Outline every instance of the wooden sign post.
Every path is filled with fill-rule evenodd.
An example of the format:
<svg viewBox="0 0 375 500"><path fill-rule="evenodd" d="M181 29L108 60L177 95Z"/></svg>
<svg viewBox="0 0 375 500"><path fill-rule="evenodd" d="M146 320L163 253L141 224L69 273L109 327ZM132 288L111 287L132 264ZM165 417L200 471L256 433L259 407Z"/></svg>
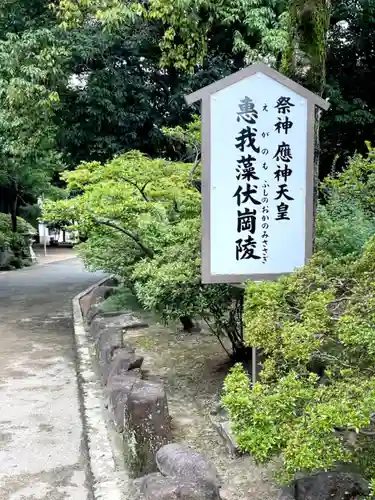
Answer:
<svg viewBox="0 0 375 500"><path fill-rule="evenodd" d="M311 256L313 243L314 193L314 131L315 105L327 110L329 105L326 101L264 64L255 64L187 96L186 100L189 104L202 100L202 214L203 226L202 249L202 283L242 283L247 280L261 281L274 279L304 265Z"/></svg>
<svg viewBox="0 0 375 500"><path fill-rule="evenodd" d="M202 100L202 218L203 224L202 247L202 283L242 283L248 280L258 281L275 279L304 265L312 255L315 207L314 184L314 139L315 105L327 111L329 105L326 101L264 64L255 64L185 97L188 104ZM256 382L256 347L252 347L252 383Z"/></svg>

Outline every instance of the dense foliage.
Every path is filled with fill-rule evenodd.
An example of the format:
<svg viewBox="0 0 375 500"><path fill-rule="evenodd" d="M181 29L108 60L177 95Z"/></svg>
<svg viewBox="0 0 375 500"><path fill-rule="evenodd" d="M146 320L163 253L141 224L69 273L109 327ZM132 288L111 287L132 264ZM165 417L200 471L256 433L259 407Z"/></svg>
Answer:
<svg viewBox="0 0 375 500"><path fill-rule="evenodd" d="M0 211L13 214L13 223L20 206L31 203L56 180L55 173L65 164L73 168L81 161L107 161L115 155L136 149L152 156L180 159L162 132L163 127L183 126L190 122L192 110L184 102L184 95L242 67L247 63L261 59L281 69L308 86L330 98L332 106L321 122L321 178L327 174L336 155L338 168L344 167L347 156L364 149L364 137L371 138L374 120L372 47L373 37L369 36L375 20L374 0L290 1L249 0L213 2L209 0L191 1L156 0L143 2L88 0L83 1L13 0L3 2L0 9L1 101L2 118L1 123Z"/></svg>
<svg viewBox="0 0 375 500"><path fill-rule="evenodd" d="M247 287L245 305L245 336L247 344L257 346L262 352L264 363L260 381L252 388L242 366L236 366L226 381L223 402L228 410L241 447L260 461L266 461L281 454L283 462L283 478L290 481L299 470L307 472L335 468L338 464L347 463L356 466L369 480L375 476L374 409L375 374L374 299L375 269L374 265L375 245L375 226L373 220L372 186L375 179L375 167L372 150L368 158L354 157L343 174L329 178L323 186L328 202L320 211L318 222L318 243L320 250L304 268L275 282L251 283Z"/></svg>
<svg viewBox="0 0 375 500"><path fill-rule="evenodd" d="M90 268L116 273L133 289L144 307L157 312L165 321L176 320L183 317L203 318L221 342L223 334L229 338L235 356L244 355L241 317L242 309L242 291L225 285L202 286L200 279L200 194L191 181L192 164L171 162L160 159L152 160L138 152L130 152L103 165L95 162L81 164L75 171L64 173L63 177L69 190L79 190L82 194L76 197L46 204L44 217L50 222L68 220L75 222L75 227L86 234L88 240L80 246L81 254Z"/></svg>
<svg viewBox="0 0 375 500"><path fill-rule="evenodd" d="M375 81L373 72L375 67L374 60L375 55L374 46L375 41L372 35L375 28L375 0L336 0L332 2L333 8L327 55L327 76L326 95L330 98L331 108L329 112L322 117L321 135L322 161L322 172L328 173L333 161L336 157L337 166L341 168L345 165L347 158L355 152L366 153L366 148L364 140L373 138L375 115Z"/></svg>
<svg viewBox="0 0 375 500"><path fill-rule="evenodd" d="M375 0L137 0L4 0L0 8L0 211L8 214L0 224L0 254L11 247L21 260L25 255L20 206L33 204L39 195L51 193L51 184L67 185L66 198L46 205L45 218L60 226L68 221L87 238L79 249L89 267L119 274L145 307L159 313L165 321L187 318L202 318L234 359L248 355L247 346L258 345L266 359L261 381L251 391L245 372L238 366L226 382L225 401L242 447L264 462L281 453L284 463L284 479L290 479L296 471L335 467L338 462L354 462L368 478L374 476L371 447L374 349L372 337L375 229L373 150L364 160L364 138L372 139L375 118L374 83ZM246 293L245 316L245 340L242 323L243 294L240 289L222 285L203 286L200 281L200 124L184 101L184 95L260 59L267 62L331 101L331 109L320 120L321 142L316 136L316 160L320 156L320 178L326 177L333 164L344 173L330 176L321 186L316 238L317 254L307 267L275 283L250 284ZM57 173L67 166L70 170L57 182Z"/></svg>
<svg viewBox="0 0 375 500"><path fill-rule="evenodd" d="M12 223L10 215L0 213L0 270L18 268L31 263L31 258L29 250L30 244L30 239L36 232L34 228L23 219L19 217L17 221L17 232L12 232Z"/></svg>
<svg viewBox="0 0 375 500"><path fill-rule="evenodd" d="M58 89L66 83L65 62L70 54L53 24L48 2L40 0L30 1L18 0L2 3L0 10L0 201L0 212L11 213L13 230L15 233L20 205L34 203L40 194L49 192L53 175L63 167L63 160L57 146L57 128L54 122L54 113L59 104Z"/></svg>
<svg viewBox="0 0 375 500"><path fill-rule="evenodd" d="M161 66L171 66L184 70L193 70L204 63L205 58L214 46L219 53L224 49L227 53L228 45L234 54L246 55L247 63L261 58L274 63L286 46L287 37L286 12L288 3L284 0L249 0L245 2L238 0L216 2L211 0L180 0L176 2L171 0L131 1L113 0L109 2L100 0L88 0L79 5L72 0L61 0L57 9L64 26L71 27L83 24L89 16L94 16L108 28L129 22L139 18L152 23L156 21L161 27L161 37L159 43L161 54Z"/></svg>
<svg viewBox="0 0 375 500"><path fill-rule="evenodd" d="M61 18L66 25L80 26L80 31L85 28L88 15L97 17L100 21L99 27L105 25L107 34L123 30L132 30L134 43L132 51L139 45L143 46L143 35L148 34L151 26L156 35L152 43L148 43L149 53L156 64L160 61L169 67L161 71L163 75L169 75L171 67L194 69L194 79L186 81L186 88L190 86L193 90L251 62L261 59L288 73L295 79L328 97L332 105L330 111L322 117L321 130L321 159L320 163L321 179L329 173L335 156L339 157L337 164L341 169L345 164L346 158L357 151L365 153L364 138L372 138L375 113L374 92L374 42L375 2L371 0L308 0L279 1L257 0L212 2L208 0L193 1L189 0L157 0L149 2L126 2L122 0L88 0L79 3L69 0L59 1ZM172 94L183 92L183 87L170 87ZM186 78L184 71L178 71L177 79ZM172 100L179 106L183 106L183 100ZM91 62L99 62L100 58L96 57ZM182 120L187 119L185 109ZM88 62L94 70L97 66ZM133 31L133 25L140 28Z"/></svg>
<svg viewBox="0 0 375 500"><path fill-rule="evenodd" d="M366 242L375 232L375 221L374 217L375 199L373 194L375 186L374 150L368 143L368 154L365 158L358 154L348 160L347 168L341 174L328 176L319 188L322 202L318 208L317 219L317 230L316 239L317 249L328 253L334 257L342 256L352 253L359 254L363 249Z"/></svg>
<svg viewBox="0 0 375 500"><path fill-rule="evenodd" d="M161 131L162 127L172 127L188 123L191 118L191 111L184 101L185 94L237 69L230 61L217 57L210 57L203 68L197 75L190 75L172 68L161 69L159 64L160 52L158 45L161 35L160 27L155 23L146 23L140 20L133 24L124 25L110 31L102 32L101 28L94 25L65 33L74 56L70 59L70 69L74 76L67 87L60 92L60 106L55 117L59 127L58 141L66 161L74 167L81 161L107 161L115 155L132 150L139 150L154 157L166 156L172 159L178 159Z"/></svg>

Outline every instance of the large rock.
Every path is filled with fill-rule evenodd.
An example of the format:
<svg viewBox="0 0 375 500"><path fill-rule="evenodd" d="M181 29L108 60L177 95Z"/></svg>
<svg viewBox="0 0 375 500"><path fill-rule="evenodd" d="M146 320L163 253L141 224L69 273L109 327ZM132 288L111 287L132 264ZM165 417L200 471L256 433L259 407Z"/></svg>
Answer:
<svg viewBox="0 0 375 500"><path fill-rule="evenodd" d="M368 484L359 474L342 472L323 472L314 475L298 479L295 484L295 496L296 500L350 500L362 496L366 496L370 493Z"/></svg>
<svg viewBox="0 0 375 500"><path fill-rule="evenodd" d="M114 352L112 360L108 364L105 362L99 364L99 368L102 382L105 386L113 376L118 376L126 373L132 370L141 368L144 357L136 355L133 348L122 348L118 349Z"/></svg>
<svg viewBox="0 0 375 500"><path fill-rule="evenodd" d="M104 284L105 286L110 287L118 287L120 283L120 280L116 277L115 276L111 276Z"/></svg>
<svg viewBox="0 0 375 500"><path fill-rule="evenodd" d="M189 482L198 482L205 490L210 491L214 494L219 495L219 490L221 483L216 468L200 454L187 447L174 443L172 443L160 448L156 454L156 460L159 471L164 475L179 478Z"/></svg>
<svg viewBox="0 0 375 500"><path fill-rule="evenodd" d="M113 294L114 288L107 286L100 286L93 289L92 292L81 299L81 309L84 316L86 316L91 306L98 304L106 299Z"/></svg>
<svg viewBox="0 0 375 500"><path fill-rule="evenodd" d="M165 477L160 474L150 474L140 480L140 490L146 500L220 500L220 497L214 492L203 489L199 483L195 482L184 481L183 479L172 477Z"/></svg>
<svg viewBox="0 0 375 500"><path fill-rule="evenodd" d="M108 364L112 361L115 351L119 349L123 346L122 336L122 332L121 328L117 327L105 327L99 334L95 343L95 346L97 357L99 364L104 363Z"/></svg>
<svg viewBox="0 0 375 500"><path fill-rule="evenodd" d="M130 474L134 477L138 477L156 471L155 454L162 446L169 442L171 437L170 420L168 409L167 399L162 382L141 380L135 383L127 399L127 404L125 405L124 424L124 435L123 433L125 459L129 468Z"/></svg>
<svg viewBox="0 0 375 500"><path fill-rule="evenodd" d="M95 317L89 327L89 332L94 339L97 339L101 331L108 327L117 327L124 330L130 329L147 327L148 325L144 322L140 320L131 313L124 314L108 317Z"/></svg>
<svg viewBox="0 0 375 500"><path fill-rule="evenodd" d="M90 295L90 299L91 305L96 304L103 301L111 296L114 292L114 288L110 286L107 286L103 285L96 288L92 291Z"/></svg>
<svg viewBox="0 0 375 500"><path fill-rule="evenodd" d="M86 317L86 321L89 326L95 318L102 313L101 305L99 302L98 304L94 304L90 306L87 312Z"/></svg>
<svg viewBox="0 0 375 500"><path fill-rule="evenodd" d="M118 432L122 433L124 429L125 408L127 407L129 396L136 382L140 381L140 375L135 371L124 374L111 377L105 390L105 394L108 400L108 405L112 415L115 426Z"/></svg>

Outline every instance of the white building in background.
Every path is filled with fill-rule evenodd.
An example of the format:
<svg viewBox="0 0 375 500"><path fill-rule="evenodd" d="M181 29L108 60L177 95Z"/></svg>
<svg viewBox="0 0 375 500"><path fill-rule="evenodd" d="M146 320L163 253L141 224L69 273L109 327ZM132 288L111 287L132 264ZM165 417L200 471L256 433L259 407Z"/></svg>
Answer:
<svg viewBox="0 0 375 500"><path fill-rule="evenodd" d="M39 243L44 246L61 246L65 245L69 246L78 242L79 240L79 235L78 231L67 231L62 229L50 228L45 224L39 221L38 227ZM39 207L42 207L43 203L43 199L39 197L38 202Z"/></svg>
<svg viewBox="0 0 375 500"><path fill-rule="evenodd" d="M70 245L74 244L78 242L78 231L73 231L57 230L48 228L45 224L39 222L38 226L39 242L41 245L54 246Z"/></svg>

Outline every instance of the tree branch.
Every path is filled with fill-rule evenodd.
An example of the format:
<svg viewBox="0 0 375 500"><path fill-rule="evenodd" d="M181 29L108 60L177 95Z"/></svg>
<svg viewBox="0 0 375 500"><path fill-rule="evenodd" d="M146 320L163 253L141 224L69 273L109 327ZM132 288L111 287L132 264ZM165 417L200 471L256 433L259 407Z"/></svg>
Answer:
<svg viewBox="0 0 375 500"><path fill-rule="evenodd" d="M189 177L190 182L200 193L201 191L201 182L199 181L194 181L194 174L199 164L200 158L200 152L199 148L196 144L192 144L195 150L195 156L194 165L192 169L190 170Z"/></svg>
<svg viewBox="0 0 375 500"><path fill-rule="evenodd" d="M149 202L149 200L146 194L145 193L145 189L147 186L149 182L149 181L141 188L133 181L127 178L124 178L123 181L128 183L130 184L137 189L143 198L146 202Z"/></svg>
<svg viewBox="0 0 375 500"><path fill-rule="evenodd" d="M145 254L147 257L152 258L154 257L154 251L148 247L144 245L138 237L127 230L110 221L102 220L98 219L92 214L90 214L95 222L98 224L113 228L114 229L124 234L134 241L142 250Z"/></svg>
<svg viewBox="0 0 375 500"><path fill-rule="evenodd" d="M325 353L320 353L320 355L323 361L326 361L336 363L344 368L353 369L353 365L350 364L345 362L334 356L324 352ZM361 370L366 371L374 375L375 371L368 367Z"/></svg>
<svg viewBox="0 0 375 500"><path fill-rule="evenodd" d="M193 144L193 146L195 150L195 154L194 165L189 174L191 181L192 179L194 174L199 164L200 158L200 153L199 149L196 144Z"/></svg>
<svg viewBox="0 0 375 500"><path fill-rule="evenodd" d="M150 77L152 78L162 87L166 96L169 97L170 93L170 90L167 84L164 82L163 75L161 75L157 72L156 72Z"/></svg>
<svg viewBox="0 0 375 500"><path fill-rule="evenodd" d="M150 182L151 181L147 181L141 189L141 191L142 195L146 198L145 199L147 198L145 194L144 193L146 188ZM147 200L149 201L148 198Z"/></svg>
<svg viewBox="0 0 375 500"><path fill-rule="evenodd" d="M204 322L206 323L210 330L217 339L219 342L221 346L228 356L230 358L232 358L232 354L227 350L222 341L220 337L220 334L215 331L212 326L209 322L206 317L203 317Z"/></svg>

